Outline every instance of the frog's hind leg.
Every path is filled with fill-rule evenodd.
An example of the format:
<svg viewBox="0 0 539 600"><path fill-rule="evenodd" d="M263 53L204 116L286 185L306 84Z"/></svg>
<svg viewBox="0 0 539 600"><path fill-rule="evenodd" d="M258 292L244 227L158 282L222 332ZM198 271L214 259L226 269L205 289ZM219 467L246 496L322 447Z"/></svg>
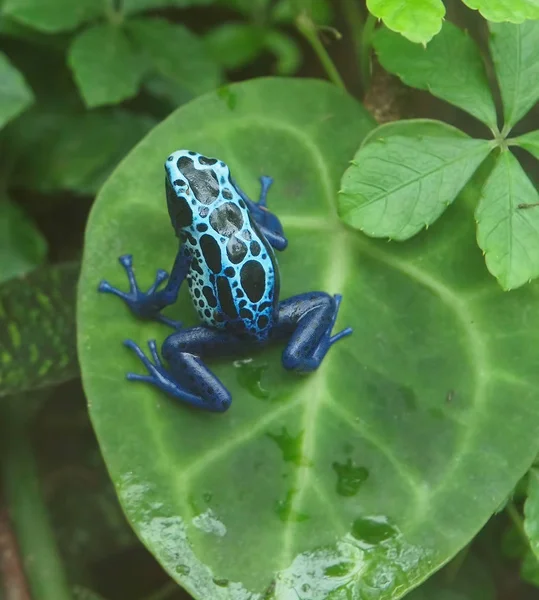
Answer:
<svg viewBox="0 0 539 600"><path fill-rule="evenodd" d="M148 375L128 373L127 378L132 381L140 381L153 384L175 399L197 408L215 412L225 412L231 404L231 395L222 383L203 362L201 357L216 356L235 351L241 347L242 343L237 337L227 333L202 326L198 326L178 331L167 337L162 346L162 354L168 363L169 369L164 366L158 354L154 339L148 343L153 362L148 358L136 343L127 339L124 344L135 352L148 371Z"/></svg>
<svg viewBox="0 0 539 600"><path fill-rule="evenodd" d="M329 349L335 342L352 333L352 328L347 328L333 335L332 330L336 321L340 304L342 299L341 295L331 296L322 292L314 292L295 296L279 303L278 318L273 333L274 337L281 338L292 334L282 356L283 366L287 369L302 372L309 372L318 368Z"/></svg>

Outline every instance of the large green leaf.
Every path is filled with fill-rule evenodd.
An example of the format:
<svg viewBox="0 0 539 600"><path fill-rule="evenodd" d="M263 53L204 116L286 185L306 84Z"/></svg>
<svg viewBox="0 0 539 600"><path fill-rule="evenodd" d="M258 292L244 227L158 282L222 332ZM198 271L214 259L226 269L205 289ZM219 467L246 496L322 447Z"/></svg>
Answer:
<svg viewBox="0 0 539 600"><path fill-rule="evenodd" d="M2 13L28 26L47 33L52 33L60 31L73 29L85 21L105 13L105 3L94 0L4 0L1 9Z"/></svg>
<svg viewBox="0 0 539 600"><path fill-rule="evenodd" d="M539 2L536 0L461 0L469 7L477 10L488 20L494 22L508 21L512 23L521 23L525 20L530 19L539 19Z"/></svg>
<svg viewBox="0 0 539 600"><path fill-rule="evenodd" d="M490 151L491 145L488 141L471 139L462 132L439 121L411 120L392 123L379 127L360 148L343 176L339 198L339 214L346 223L374 237L387 237L397 240L405 240L432 224L446 209L458 194Z"/></svg>
<svg viewBox="0 0 539 600"><path fill-rule="evenodd" d="M25 214L21 208L6 198L0 196L0 283L14 277L23 275L30 271L44 261L47 251L47 244L45 238Z"/></svg>
<svg viewBox="0 0 539 600"><path fill-rule="evenodd" d="M467 191L439 223L407 243L395 244L372 240L344 227L336 217L335 202L340 176L372 122L351 97L322 81L263 79L229 86L234 103L212 93L180 109L156 128L126 158L101 191L89 219L78 304L78 348L91 417L122 504L138 535L172 576L200 600L361 598L396 599L427 577L472 538L531 465L539 446L539 371L537 367L537 285L505 295L490 276L476 243L470 207L478 190ZM167 214L163 185L163 162L169 152L180 146L223 158L246 191L256 197L261 173L276 177L268 205L280 215L291 244L280 256L283 298L313 289L345 294L337 327L354 326L354 334L331 349L319 371L303 378L283 371L280 361L282 346L210 363L234 395L233 407L223 415L201 413L174 403L149 385L125 381L125 372L141 369L136 358L121 345L125 338L162 341L171 331L161 325L137 321L117 298L96 293L102 277L126 289L125 277L115 257L131 251L143 289L154 279L156 268L170 267L177 245ZM196 316L184 288L178 304L167 313L192 325Z"/></svg>
<svg viewBox="0 0 539 600"><path fill-rule="evenodd" d="M0 396L18 393L59 383L77 377L78 369L75 347L75 293L79 267L75 262L41 268L24 277L17 278L4 283L0 287Z"/></svg>
<svg viewBox="0 0 539 600"><path fill-rule="evenodd" d="M144 64L135 53L133 47L121 28L111 25L98 25L85 30L74 39L69 51L69 62L82 95L88 107L117 103L136 94L144 69Z"/></svg>
<svg viewBox="0 0 539 600"><path fill-rule="evenodd" d="M19 71L13 67L5 55L0 52L0 128L20 113L33 102L33 95L31 90L26 83L23 77Z"/></svg>
<svg viewBox="0 0 539 600"><path fill-rule="evenodd" d="M522 285L539 275L539 194L515 157L508 150L501 153L484 187L476 212L478 245L483 249L487 266L491 272L499 281L501 286L508 291Z"/></svg>
<svg viewBox="0 0 539 600"><path fill-rule="evenodd" d="M425 47L411 42L383 27L375 33L373 41L378 58L385 69L396 75L407 85L424 90L468 112L492 128L497 126L496 110L490 90L486 73L478 48L472 39L463 31L446 20L440 33Z"/></svg>
<svg viewBox="0 0 539 600"><path fill-rule="evenodd" d="M167 7L176 7L183 8L193 6L201 6L211 4L215 0L122 0L122 11L126 14L130 14L150 10L161 9Z"/></svg>
<svg viewBox="0 0 539 600"><path fill-rule="evenodd" d="M445 13L445 8L442 0L400 0L367 0L367 8L373 15L382 20L388 28L401 34L412 42L426 44L440 31Z"/></svg>
<svg viewBox="0 0 539 600"><path fill-rule="evenodd" d="M519 26L507 23L500 24L490 23L490 47L503 99L505 128L510 128L526 114L539 98L539 60L537 60L537 49L539 45L539 21L528 21Z"/></svg>

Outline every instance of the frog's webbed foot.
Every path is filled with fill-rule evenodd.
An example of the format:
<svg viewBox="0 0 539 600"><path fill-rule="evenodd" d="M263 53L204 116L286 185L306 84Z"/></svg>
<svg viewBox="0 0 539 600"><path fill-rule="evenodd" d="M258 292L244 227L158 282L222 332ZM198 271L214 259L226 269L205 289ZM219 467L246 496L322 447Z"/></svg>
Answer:
<svg viewBox="0 0 539 600"><path fill-rule="evenodd" d="M333 297L321 292L313 292L293 297L280 303L277 323L274 329L274 337L282 337L288 334L292 334L282 357L283 366L287 369L303 372L309 372L317 369L333 344L352 333L349 327L337 333L332 335L332 330L335 324L342 298L339 293Z"/></svg>
<svg viewBox="0 0 539 600"><path fill-rule="evenodd" d="M105 280L101 281L98 287L98 292L109 293L115 295L122 299L128 306L134 314L140 318L156 320L173 328L178 329L182 327L182 323L169 318L161 314L160 311L164 305L172 302L167 302L163 303L163 298L158 298L158 293L161 297L164 293L157 290L161 284L169 279L169 275L165 270L161 269L157 270L155 281L146 292L142 292L137 283L133 268L133 262L132 255L124 255L119 258L120 263L124 268L128 278L130 288L129 292L125 292L113 286Z"/></svg>
<svg viewBox="0 0 539 600"><path fill-rule="evenodd" d="M149 340L148 345L153 363L134 341L128 339L123 343L129 348L133 350L148 371L148 376L130 372L126 376L128 380L150 383L174 398L197 408L215 412L225 412L231 404L231 398L228 391L211 371L204 365L199 357L187 352L176 352L171 364L171 369L167 370L160 359L157 349L155 340Z"/></svg>

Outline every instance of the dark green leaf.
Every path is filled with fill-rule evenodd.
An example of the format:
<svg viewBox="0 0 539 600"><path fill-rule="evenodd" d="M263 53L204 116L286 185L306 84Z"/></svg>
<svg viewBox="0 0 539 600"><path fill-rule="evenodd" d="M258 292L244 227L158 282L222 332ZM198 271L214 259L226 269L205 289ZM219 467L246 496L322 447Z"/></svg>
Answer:
<svg viewBox="0 0 539 600"><path fill-rule="evenodd" d="M301 61L301 51L295 40L289 36L276 30L270 30L267 35L265 41L266 47L277 57L276 72L283 75L291 75L299 68Z"/></svg>
<svg viewBox="0 0 539 600"><path fill-rule="evenodd" d="M331 23L333 16L333 11L330 3L326 0L308 0L303 8L316 25L325 25ZM298 15L298 9L295 2L288 0L279 0L273 7L271 11L271 17L274 22L279 23L286 23L293 24Z"/></svg>
<svg viewBox="0 0 539 600"><path fill-rule="evenodd" d="M44 32L49 33L74 29L82 23L103 14L105 3L100 1L92 0L4 0L1 9L2 13L15 19L23 24Z"/></svg>
<svg viewBox="0 0 539 600"><path fill-rule="evenodd" d="M477 10L488 20L494 22L508 21L512 23L521 23L527 19L539 19L539 5L536 0L461 0L469 7Z"/></svg>
<svg viewBox="0 0 539 600"><path fill-rule="evenodd" d="M521 567L520 573L523 580L539 588L539 558L532 552L529 549L524 558Z"/></svg>
<svg viewBox="0 0 539 600"><path fill-rule="evenodd" d="M26 274L44 261L47 251L47 243L43 236L26 216L20 207L4 198L0 198L0 283L14 277Z"/></svg>
<svg viewBox="0 0 539 600"><path fill-rule="evenodd" d="M508 290L519 287L539 275L539 194L514 156L508 151L504 151L500 155L485 185L476 211L477 231L477 240L484 253L487 266L490 271L498 280L503 289Z"/></svg>
<svg viewBox="0 0 539 600"><path fill-rule="evenodd" d="M373 15L382 20L388 28L401 34L412 42L426 44L440 31L445 13L445 8L441 0L408 0L404 3L400 0L367 0L367 8Z"/></svg>
<svg viewBox="0 0 539 600"><path fill-rule="evenodd" d="M509 129L522 118L539 99L539 61L537 55L537 48L539 48L539 21L527 21L521 25L489 23L490 33L490 47L502 96L504 108L504 128Z"/></svg>
<svg viewBox="0 0 539 600"><path fill-rule="evenodd" d="M470 207L478 192L474 178L437 226L399 245L370 239L340 224L334 207L341 174L372 122L360 104L334 86L317 80L266 78L228 86L227 97L212 93L181 108L151 132L121 164L103 188L90 216L79 296L79 353L91 416L110 473L131 524L165 569L198 600L264 598L275 600L362 598L397 599L439 568L475 535L534 461L539 443L539 371L537 367L538 285L505 295L489 274L477 245ZM171 266L177 245L166 207L162 168L168 152L181 145L227 161L236 179L252 197L258 196L260 174L276 178L267 204L281 219L291 244L279 257L283 298L313 290L344 293L337 328L355 326L355 334L333 346L318 372L302 377L282 370L282 345L246 353L239 361L229 355L209 366L232 392L233 404L228 413L216 415L188 409L145 383L125 381L126 371L144 372L136 357L121 345L129 337L144 346L149 338L161 343L171 331L163 325L138 321L117 298L95 293L102 277L127 290L127 282L116 256L133 252L139 283L144 290L154 279L156 269ZM191 326L197 319L185 288L167 314Z"/></svg>
<svg viewBox="0 0 539 600"><path fill-rule="evenodd" d="M85 30L74 39L69 51L69 63L86 104L90 107L117 103L136 94L138 90L144 67L144 63L137 57L131 44L121 28L111 25L98 25Z"/></svg>
<svg viewBox="0 0 539 600"><path fill-rule="evenodd" d="M374 36L374 44L379 60L384 68L397 76L406 84L419 89L426 90L438 97L457 106L473 115L493 129L497 126L496 112L483 63L478 49L473 40L464 32L449 22L445 21L441 31L426 48L410 42L385 28L378 30Z"/></svg>
<svg viewBox="0 0 539 600"><path fill-rule="evenodd" d="M219 63L225 68L232 69L240 67L254 60L263 47L266 32L255 26L248 23L235 23L229 22L221 25L213 29L205 36L204 40L214 60Z"/></svg>
<svg viewBox="0 0 539 600"><path fill-rule="evenodd" d="M59 190L71 190L84 194L94 194L122 158L155 123L153 119L134 114L120 109L93 111L80 114L69 114L39 110L29 113L21 118L13 135L21 146L22 151L12 176L14 183L20 186L46 192L53 192Z"/></svg>
<svg viewBox="0 0 539 600"><path fill-rule="evenodd" d="M122 0L122 12L127 15L148 10L162 9L168 7L175 7L182 8L194 6L201 6L208 5L214 2L216 0Z"/></svg>
<svg viewBox="0 0 539 600"><path fill-rule="evenodd" d="M0 52L0 128L19 114L33 102L33 94L20 72L12 66L6 56Z"/></svg>
<svg viewBox="0 0 539 600"><path fill-rule="evenodd" d="M217 87L221 79L221 74L218 65L211 57L203 41L185 27L159 19L138 20L129 21L128 25L129 31L149 60L161 74L169 78L195 95L197 95Z"/></svg>
<svg viewBox="0 0 539 600"><path fill-rule="evenodd" d="M0 396L48 386L76 377L78 373L75 345L75 291L78 272L78 264L67 264L58 266L44 267L24 277L8 281L0 286L0 384Z"/></svg>
<svg viewBox="0 0 539 600"><path fill-rule="evenodd" d="M525 149L529 152L539 160L539 130L536 130L521 136L512 140L515 143Z"/></svg>
<svg viewBox="0 0 539 600"><path fill-rule="evenodd" d="M406 596L406 600L496 600L497 594L492 575L490 565L486 564L478 557L472 554L467 556L461 566L450 563L443 569L429 579L418 588ZM458 555L453 562L457 562L462 558ZM453 572L455 565L457 569Z"/></svg>
<svg viewBox="0 0 539 600"><path fill-rule="evenodd" d="M539 559L539 472L537 468L532 468L529 473L528 490L528 495L524 507L524 527L529 540L531 549L535 555L536 559Z"/></svg>
<svg viewBox="0 0 539 600"><path fill-rule="evenodd" d="M440 122L432 121L428 122L411 120L393 123L380 127L357 152L351 165L343 175L339 199L339 214L346 223L372 237L387 237L397 240L405 240L436 221L458 194L491 150L491 145L488 141L470 139L463 133Z"/></svg>

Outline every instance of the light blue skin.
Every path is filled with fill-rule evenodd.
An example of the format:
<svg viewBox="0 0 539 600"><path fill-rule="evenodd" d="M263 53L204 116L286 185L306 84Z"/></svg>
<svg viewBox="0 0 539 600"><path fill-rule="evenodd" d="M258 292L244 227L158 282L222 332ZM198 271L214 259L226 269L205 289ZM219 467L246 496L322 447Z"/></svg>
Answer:
<svg viewBox="0 0 539 600"><path fill-rule="evenodd" d="M231 403L230 393L204 363L201 358L228 355L275 340L290 338L282 356L283 368L305 373L317 369L332 344L353 332L350 327L332 336L341 300L341 295L331 296L323 292L310 292L279 302L279 270L273 249L284 250L288 244L279 219L266 208L267 193L273 179L261 176L261 194L258 202L251 201L234 181L225 163L188 150L179 150L170 155L165 164L165 184L169 215L180 245L170 276L159 269L154 283L146 293L139 290L132 267L132 257L126 254L119 259L128 276L130 291L126 293L102 280L99 291L113 294L123 299L136 316L156 320L173 327L176 331L165 339L161 351L169 366L165 367L159 356L155 340L148 341L152 362L134 341L126 340L124 344L135 352L148 371L148 375L127 373L128 380L151 383L175 398L194 407L216 412L226 411ZM186 279L192 300L203 325L187 328L161 314L162 309L176 302L181 285Z"/></svg>

